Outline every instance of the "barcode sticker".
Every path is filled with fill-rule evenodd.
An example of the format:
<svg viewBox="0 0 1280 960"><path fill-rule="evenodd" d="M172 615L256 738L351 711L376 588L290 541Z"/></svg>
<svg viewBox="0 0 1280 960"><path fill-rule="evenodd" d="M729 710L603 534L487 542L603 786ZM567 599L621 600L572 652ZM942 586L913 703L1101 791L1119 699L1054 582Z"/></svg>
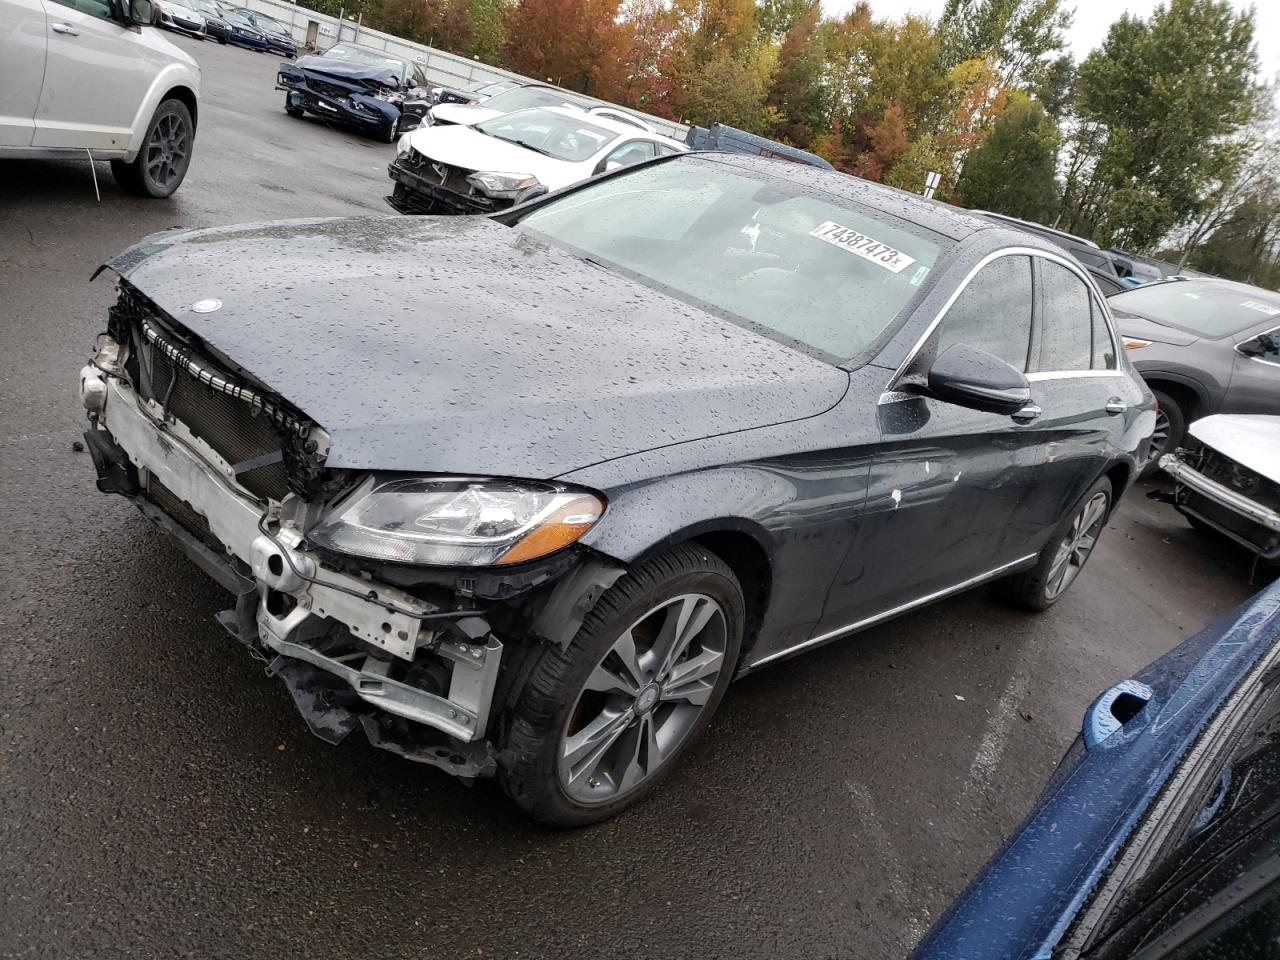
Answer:
<svg viewBox="0 0 1280 960"><path fill-rule="evenodd" d="M915 259L888 245L856 230L831 221L826 221L810 231L810 235L845 250L896 274L915 262Z"/></svg>

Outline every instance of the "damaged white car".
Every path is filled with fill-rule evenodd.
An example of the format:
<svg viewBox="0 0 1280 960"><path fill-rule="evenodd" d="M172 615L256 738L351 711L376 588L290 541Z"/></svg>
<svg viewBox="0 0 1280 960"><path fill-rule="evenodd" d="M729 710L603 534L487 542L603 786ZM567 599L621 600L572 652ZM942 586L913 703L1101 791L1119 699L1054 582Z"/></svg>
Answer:
<svg viewBox="0 0 1280 960"><path fill-rule="evenodd" d="M1192 423L1185 446L1160 458L1160 467L1176 480L1175 505L1197 529L1217 531L1246 547L1265 560L1280 560L1280 416L1244 415L1213 415Z"/></svg>

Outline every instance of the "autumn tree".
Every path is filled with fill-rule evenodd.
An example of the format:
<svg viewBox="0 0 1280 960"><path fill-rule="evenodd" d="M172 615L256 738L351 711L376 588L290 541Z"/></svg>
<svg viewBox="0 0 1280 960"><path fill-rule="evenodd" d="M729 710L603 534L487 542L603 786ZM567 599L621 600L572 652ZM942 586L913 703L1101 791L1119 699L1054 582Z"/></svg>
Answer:
<svg viewBox="0 0 1280 960"><path fill-rule="evenodd" d="M1020 92L1014 92L995 120L990 134L968 154L956 189L965 206L982 208L1024 219L1045 223L1051 222L1055 213L1059 192L1055 179L1058 133L1057 127L1042 105Z"/></svg>
<svg viewBox="0 0 1280 960"><path fill-rule="evenodd" d="M468 4L471 26L470 35L462 48L464 55L491 64L497 64L507 39L506 28L506 20L510 3L506 0L469 0Z"/></svg>
<svg viewBox="0 0 1280 960"><path fill-rule="evenodd" d="M945 66L952 67L967 60L992 59L1003 86L1035 85L1049 67L1049 58L1064 47L1065 32L1073 22L1073 11L1063 9L1062 0L948 0L939 24L942 36Z"/></svg>
<svg viewBox="0 0 1280 960"><path fill-rule="evenodd" d="M774 135L791 144L806 147L824 121L822 92L819 85L823 63L823 45L819 34L820 8L817 0L810 0L807 9L788 29L779 48L778 64L766 102L776 113L778 120L775 124Z"/></svg>
<svg viewBox="0 0 1280 960"><path fill-rule="evenodd" d="M586 93L616 89L619 84L619 56L627 40L618 20L619 0L521 0L511 11L506 24L507 40L503 48L504 65L513 71Z"/></svg>
<svg viewBox="0 0 1280 960"><path fill-rule="evenodd" d="M1256 54L1252 11L1236 12L1226 0L1171 0L1143 21L1125 13L1111 28L1102 47L1089 55L1080 67L1077 106L1080 123L1091 132L1087 150L1072 159L1079 172L1068 178L1066 202L1068 228L1092 227L1101 243L1119 243L1139 251L1149 249L1174 227L1194 217L1208 201L1219 172L1239 159L1230 137L1249 120L1255 103Z"/></svg>

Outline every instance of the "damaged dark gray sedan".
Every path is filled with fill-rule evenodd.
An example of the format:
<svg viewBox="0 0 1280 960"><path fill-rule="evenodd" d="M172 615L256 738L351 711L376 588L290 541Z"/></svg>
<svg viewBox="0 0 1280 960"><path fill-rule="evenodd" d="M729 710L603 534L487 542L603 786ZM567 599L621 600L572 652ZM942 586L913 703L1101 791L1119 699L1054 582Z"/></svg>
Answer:
<svg viewBox="0 0 1280 960"><path fill-rule="evenodd" d="M514 801L544 822L581 825L611 816L649 792L705 728L733 677L989 580L1014 602L1042 611L1059 599L1081 571L1112 508L1149 454L1153 400L1118 348L1108 311L1082 269L1055 247L928 201L831 172L758 158L686 154L627 169L491 217L308 220L156 235L114 260L120 294L80 386L100 490L126 495L236 598L221 622L236 639L267 654L313 732L334 744L360 728L373 744L466 777L496 776Z"/></svg>

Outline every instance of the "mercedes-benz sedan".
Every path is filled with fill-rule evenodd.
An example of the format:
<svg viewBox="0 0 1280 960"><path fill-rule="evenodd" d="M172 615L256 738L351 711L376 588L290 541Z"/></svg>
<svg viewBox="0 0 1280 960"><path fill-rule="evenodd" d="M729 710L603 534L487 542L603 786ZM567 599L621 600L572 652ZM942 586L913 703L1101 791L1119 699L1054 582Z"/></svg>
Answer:
<svg viewBox="0 0 1280 960"><path fill-rule="evenodd" d="M1014 602L1039 611L1054 605L1079 577L1115 504L1147 457L1155 415L1152 397L1120 351L1106 306L1079 266L1057 248L926 200L829 171L758 158L688 153L617 171L493 216L309 220L157 234L112 260L120 294L81 387L100 490L126 495L237 598L221 622L239 640L268 655L315 734L336 743L359 726L374 744L466 777L494 776L531 815L560 825L609 817L651 791L705 729L731 679L989 580Z"/></svg>

